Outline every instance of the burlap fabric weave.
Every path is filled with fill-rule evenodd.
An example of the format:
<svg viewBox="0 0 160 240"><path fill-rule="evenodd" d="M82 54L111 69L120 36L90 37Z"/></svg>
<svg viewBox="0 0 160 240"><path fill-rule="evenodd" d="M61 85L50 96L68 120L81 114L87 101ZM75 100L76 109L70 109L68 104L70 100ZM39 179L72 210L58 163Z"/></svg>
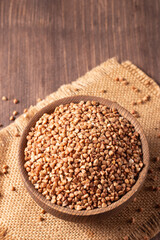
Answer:
<svg viewBox="0 0 160 240"><path fill-rule="evenodd" d="M12 124L0 132L0 168L4 164L9 165L9 174L0 177L0 190L1 194L0 201L0 239L17 240L82 240L109 240L122 239L127 235L131 239L143 239L144 236L152 237L160 231L160 210L155 208L155 204L160 200L160 191L149 191L145 188L151 185L160 186L160 163L150 163L153 173L149 175L157 176L156 182L151 182L148 177L143 188L137 196L137 202L132 202L117 215L107 218L103 217L100 221L96 221L85 223L78 223L68 222L57 218L49 214L44 214L45 221L39 223L38 218L41 214L41 209L33 200L25 189L18 170L17 158L19 138L15 136L15 132L19 131L21 133L32 116L43 107L55 100L72 95L91 95L104 97L117 102L130 111L133 109L132 102L141 98L149 94L151 98L149 102L135 106L135 110L139 111L140 117L138 120L142 126L146 135L149 144L151 159L156 156L160 156L160 138L157 138L158 131L160 131L160 89L156 83L129 61L119 64L115 59L111 59L95 68L79 79L71 84L61 86L57 92L53 93L35 106L30 107L27 117L21 116ZM115 81L116 77L125 77L129 83L127 86ZM134 217L136 221L133 225L127 222L130 217ZM140 89L139 94L133 91L131 86L135 86ZM139 207L145 208L143 212L139 213L135 210ZM12 186L16 186L16 192L11 191ZM102 93L102 90L106 90L106 93Z"/></svg>

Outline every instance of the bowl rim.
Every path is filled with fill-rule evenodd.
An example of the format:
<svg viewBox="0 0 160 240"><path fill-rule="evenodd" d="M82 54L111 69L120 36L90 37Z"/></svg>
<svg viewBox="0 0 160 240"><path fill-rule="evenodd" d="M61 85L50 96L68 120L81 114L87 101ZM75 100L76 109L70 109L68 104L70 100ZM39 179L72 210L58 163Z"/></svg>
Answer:
<svg viewBox="0 0 160 240"><path fill-rule="evenodd" d="M114 102L105 98L93 96L80 95L73 96L67 97L54 101L43 108L36 113L31 119L27 125L22 133L19 145L18 154L18 164L21 177L26 188L33 199L44 209L48 212L61 218L63 218L63 215L81 216L85 217L86 216L93 216L101 214L115 211L128 203L137 193L141 188L146 178L148 170L149 164L149 149L146 137L142 128L140 124L135 117L132 116L132 114L116 102ZM110 205L106 207L102 208L98 208L91 210L83 210L79 211L77 210L71 209L51 203L51 201L47 200L43 195L36 190L34 186L30 181L28 177L28 173L24 167L24 151L27 142L26 137L31 127L33 127L38 119L45 113L49 113L53 112L56 107L62 104L66 104L72 102L77 103L81 101L88 101L88 100L92 101L96 101L103 105L105 105L111 108L117 108L118 112L124 117L130 121L134 126L136 130L140 135L140 137L142 144L143 160L144 166L140 173L136 182L133 186L129 192L128 192L118 200L114 202Z"/></svg>

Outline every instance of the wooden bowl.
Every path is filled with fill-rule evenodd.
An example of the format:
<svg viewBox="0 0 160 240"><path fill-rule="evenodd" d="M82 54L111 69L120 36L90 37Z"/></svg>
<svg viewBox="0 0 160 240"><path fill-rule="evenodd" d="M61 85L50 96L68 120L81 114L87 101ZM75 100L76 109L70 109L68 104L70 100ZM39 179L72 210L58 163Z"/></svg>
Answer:
<svg viewBox="0 0 160 240"><path fill-rule="evenodd" d="M30 121L25 129L21 137L19 148L19 161L18 159L19 165L20 173L25 186L33 199L47 212L55 216L66 220L73 221L84 221L95 218L95 217L100 215L105 214L109 216L113 213L117 212L134 198L137 192L139 191L143 184L147 174L149 163L149 150L147 141L144 133L142 128L137 120L125 109L116 103L106 99L100 97L88 96L73 96L58 100L50 104L39 111L35 115ZM99 208L91 210L84 210L80 211L69 209L65 207L60 206L53 204L35 189L34 185L29 181L27 172L24 167L25 160L24 159L24 150L26 146L27 142L26 137L31 127L33 127L38 119L45 113L52 113L56 107L61 104L65 104L73 102L77 103L82 101L93 100L98 102L111 108L117 108L120 114L131 122L134 126L136 130L140 135L141 143L142 141L143 160L144 166L135 184L130 191L117 201L108 206L104 208Z"/></svg>

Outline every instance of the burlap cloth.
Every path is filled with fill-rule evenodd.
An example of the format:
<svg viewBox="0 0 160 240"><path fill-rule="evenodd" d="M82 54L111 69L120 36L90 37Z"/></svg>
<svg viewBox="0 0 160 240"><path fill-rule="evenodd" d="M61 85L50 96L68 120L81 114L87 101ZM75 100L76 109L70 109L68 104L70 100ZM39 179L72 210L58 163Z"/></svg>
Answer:
<svg viewBox="0 0 160 240"><path fill-rule="evenodd" d="M160 129L160 88L155 82L129 61L120 64L114 59L109 59L108 61L95 68L79 79L71 84L61 86L57 92L53 93L35 106L30 107L27 117L21 116L12 124L6 128L0 131L0 168L4 164L9 164L9 173L0 177L0 190L1 194L0 201L0 239L37 240L77 240L81 239L88 240L109 240L122 239L126 235L131 239L143 239L145 235L150 238L160 231L160 210L155 208L155 204L160 200L160 191L148 191L145 187L151 185L160 186L159 163L149 162L154 171L151 175L157 176L156 183L152 182L148 177L143 188L137 196L137 202L132 202L118 214L108 219L104 217L99 221L84 223L78 223L68 222L57 218L47 213L44 215L45 221L41 222L38 221L41 209L32 199L24 187L18 170L17 157L19 138L14 136L17 130L21 133L31 117L40 109L53 101L71 95L90 95L101 96L117 102L130 111L133 109L132 102L141 98L149 94L151 98L149 102L135 106L134 109L138 111L140 115L139 121L145 132L149 144L151 159L156 156L160 156L160 139L156 137ZM126 78L129 83L127 86L115 81L116 76ZM136 221L133 225L127 222L130 217L134 217ZM139 94L133 91L131 86L135 86L140 89ZM145 209L140 214L136 211L139 206ZM16 192L10 190L12 186L16 186ZM107 90L104 94L102 90Z"/></svg>

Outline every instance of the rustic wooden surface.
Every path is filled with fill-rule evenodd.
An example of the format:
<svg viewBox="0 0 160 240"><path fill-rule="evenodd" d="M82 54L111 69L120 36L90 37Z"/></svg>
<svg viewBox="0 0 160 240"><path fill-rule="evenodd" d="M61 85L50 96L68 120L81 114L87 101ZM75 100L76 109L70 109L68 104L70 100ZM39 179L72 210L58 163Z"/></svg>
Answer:
<svg viewBox="0 0 160 240"><path fill-rule="evenodd" d="M21 113L23 109L35 104L38 97L42 98L54 91L62 84L71 82L108 58L115 56L121 61L129 59L157 81L160 83L160 49L159 45L160 33L160 0L154 0L70 0L0 0L0 97L7 96L10 100L6 102L0 100L1 123L6 126L10 123L9 119L14 109ZM13 104L12 99L16 97L21 102L17 105ZM160 239L160 235L153 239L155 240Z"/></svg>

